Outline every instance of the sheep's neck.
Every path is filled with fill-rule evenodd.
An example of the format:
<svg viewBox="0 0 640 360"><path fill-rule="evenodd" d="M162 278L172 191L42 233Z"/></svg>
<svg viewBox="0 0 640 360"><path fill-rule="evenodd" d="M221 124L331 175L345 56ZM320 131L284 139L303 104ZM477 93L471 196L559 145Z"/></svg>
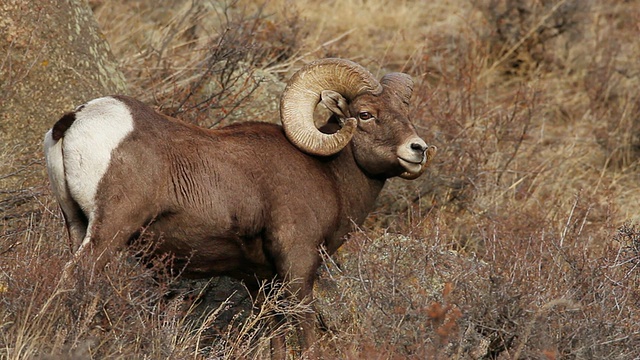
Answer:
<svg viewBox="0 0 640 360"><path fill-rule="evenodd" d="M346 234L354 230L354 226L360 226L364 221L370 212L374 209L376 200L385 183L385 179L371 178L361 171L354 158L351 149L347 147L337 155L335 159L331 162L332 173L336 182L337 189L340 189L340 213L339 215L341 219L348 219L336 233L336 237L327 241L326 245L327 249L330 254L334 252L344 243Z"/></svg>

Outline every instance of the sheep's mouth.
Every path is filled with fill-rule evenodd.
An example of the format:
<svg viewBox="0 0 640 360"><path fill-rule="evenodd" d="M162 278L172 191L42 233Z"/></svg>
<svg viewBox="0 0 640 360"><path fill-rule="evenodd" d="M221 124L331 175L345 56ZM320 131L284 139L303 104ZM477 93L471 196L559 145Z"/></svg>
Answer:
<svg viewBox="0 0 640 360"><path fill-rule="evenodd" d="M428 146L425 152L420 161L414 161L408 160L402 157L398 156L398 160L400 164L406 171L399 176L405 179L410 180L416 179L418 177L425 171L427 167L433 159L437 151L437 147L432 145Z"/></svg>
<svg viewBox="0 0 640 360"><path fill-rule="evenodd" d="M417 161L414 161L408 160L402 157L398 157L401 163L418 164L422 164L425 160L424 156L421 160Z"/></svg>
<svg viewBox="0 0 640 360"><path fill-rule="evenodd" d="M412 173L417 173L421 171L423 165L426 160L426 159L425 155L418 161L414 161L406 159L402 157L398 157L398 160L400 164L407 172Z"/></svg>

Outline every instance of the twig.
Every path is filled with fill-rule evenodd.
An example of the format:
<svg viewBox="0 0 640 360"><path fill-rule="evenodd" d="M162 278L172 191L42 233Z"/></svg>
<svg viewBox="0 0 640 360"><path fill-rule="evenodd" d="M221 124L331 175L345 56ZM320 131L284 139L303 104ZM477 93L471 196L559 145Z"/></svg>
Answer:
<svg viewBox="0 0 640 360"><path fill-rule="evenodd" d="M494 70L499 66L506 60L527 40L537 31L541 28L544 24L567 0L561 0L552 7L547 14L545 14L535 26L530 29L528 33L524 36L515 44L501 57L488 69L486 70L478 76L478 80L483 78Z"/></svg>
<svg viewBox="0 0 640 360"><path fill-rule="evenodd" d="M545 304L536 312L534 316L531 320L527 325L521 341L516 350L511 360L517 360L522 352L532 332L534 326L537 321L543 313L552 308L561 305L576 307L579 307L579 305L572 301L567 299L555 299Z"/></svg>

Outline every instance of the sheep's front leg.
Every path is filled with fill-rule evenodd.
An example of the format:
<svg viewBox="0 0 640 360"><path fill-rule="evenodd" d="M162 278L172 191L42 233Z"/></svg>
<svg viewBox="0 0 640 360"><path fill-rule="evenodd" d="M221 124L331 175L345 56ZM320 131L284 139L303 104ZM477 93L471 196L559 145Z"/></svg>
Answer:
<svg viewBox="0 0 640 360"><path fill-rule="evenodd" d="M279 277L285 281L288 287L287 296L293 297L303 305L307 305L311 306L313 299L312 291L316 270L320 262L319 254L316 248L307 244L296 244L295 249L288 249L279 254L278 261L276 265ZM316 334L315 313L312 311L306 311L297 317L294 324L297 331L302 350L307 351L316 343ZM286 358L285 336L282 335L272 338L272 359L282 359ZM307 358L316 358L315 353L312 351L307 353Z"/></svg>
<svg viewBox="0 0 640 360"><path fill-rule="evenodd" d="M287 352L286 351L286 338L285 334L277 334L271 336L270 342L270 346L271 360L285 360ZM284 321L284 317L280 315L276 315L271 321L271 328L272 332L277 332L279 327L282 325L282 321Z"/></svg>
<svg viewBox="0 0 640 360"><path fill-rule="evenodd" d="M307 358L313 359L316 358L316 352L313 347L317 341L316 332L316 315L313 309L313 296L312 292L313 288L313 282L315 274L316 266L314 266L310 276L300 286L296 286L295 281L293 285L293 291L302 305L308 305L310 309L297 317L296 320L296 328L303 352L307 352Z"/></svg>
<svg viewBox="0 0 640 360"><path fill-rule="evenodd" d="M311 311L307 311L302 314L295 314L296 318L292 319L294 328L296 330L302 351L306 353L306 358L312 359L316 358L315 352L312 347L316 341L316 336L315 313ZM285 320L285 316L278 314L271 319L271 328L273 334L270 341L271 360L287 359L286 334L278 329L283 325ZM294 297L299 301L302 306L307 305L311 306L312 302L312 294L305 285L304 289L294 285L288 296Z"/></svg>

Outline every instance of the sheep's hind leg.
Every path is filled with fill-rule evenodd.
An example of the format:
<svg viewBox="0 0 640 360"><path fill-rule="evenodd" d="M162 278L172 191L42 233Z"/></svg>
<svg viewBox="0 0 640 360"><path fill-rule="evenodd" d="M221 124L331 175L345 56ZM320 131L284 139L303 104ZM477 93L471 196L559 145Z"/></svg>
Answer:
<svg viewBox="0 0 640 360"><path fill-rule="evenodd" d="M70 210L64 211L63 209L63 214L69 239L69 249L74 253L77 251L86 235L88 227L88 220L77 204L73 204Z"/></svg>
<svg viewBox="0 0 640 360"><path fill-rule="evenodd" d="M124 247L134 234L140 230L148 220L149 216L145 210L138 207L133 206L129 199L123 197L124 203L116 197L112 197L109 203L99 207L95 213L89 215L88 225L84 239L75 253L71 262L74 264L83 263L88 266L91 274L102 271L107 264L113 257L114 253Z"/></svg>

